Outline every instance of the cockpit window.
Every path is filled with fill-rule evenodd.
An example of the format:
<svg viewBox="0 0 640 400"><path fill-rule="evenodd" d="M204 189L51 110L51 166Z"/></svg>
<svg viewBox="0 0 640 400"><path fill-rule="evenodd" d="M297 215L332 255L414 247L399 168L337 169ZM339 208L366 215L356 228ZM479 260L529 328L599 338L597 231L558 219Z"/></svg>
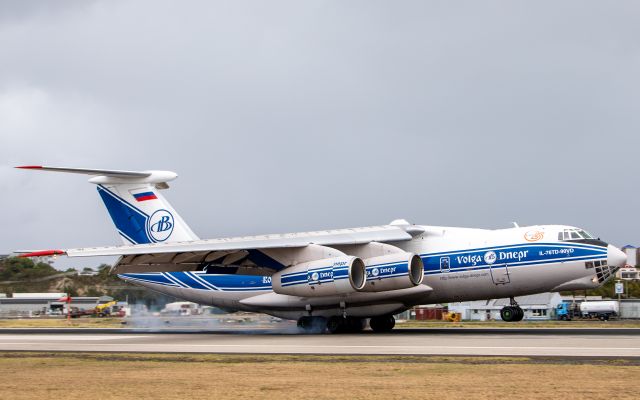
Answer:
<svg viewBox="0 0 640 400"><path fill-rule="evenodd" d="M571 240L590 239L594 237L587 232L581 229L566 229L558 233L558 240L563 241Z"/></svg>
<svg viewBox="0 0 640 400"><path fill-rule="evenodd" d="M579 232L581 236L585 238L586 239L593 239L593 236L591 235L587 232L583 230L580 230Z"/></svg>

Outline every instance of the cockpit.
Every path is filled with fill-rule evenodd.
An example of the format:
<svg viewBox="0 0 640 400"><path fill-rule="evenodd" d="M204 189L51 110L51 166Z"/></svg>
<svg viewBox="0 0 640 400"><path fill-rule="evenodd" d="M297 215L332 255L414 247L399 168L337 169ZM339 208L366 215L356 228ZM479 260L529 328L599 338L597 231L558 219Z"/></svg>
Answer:
<svg viewBox="0 0 640 400"><path fill-rule="evenodd" d="M609 245L607 243L595 237L588 232L582 229L574 227L562 227L563 229L558 232L558 241L570 242L574 242L586 244L603 247L607 247Z"/></svg>

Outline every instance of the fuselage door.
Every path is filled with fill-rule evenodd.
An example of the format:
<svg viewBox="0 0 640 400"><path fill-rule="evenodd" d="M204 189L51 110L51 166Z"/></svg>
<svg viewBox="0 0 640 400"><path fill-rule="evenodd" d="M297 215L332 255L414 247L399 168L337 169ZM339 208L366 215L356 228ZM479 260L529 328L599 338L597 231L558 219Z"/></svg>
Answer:
<svg viewBox="0 0 640 400"><path fill-rule="evenodd" d="M510 278L507 264L503 265L495 265L497 266L491 265L490 270L492 278L494 284L498 285L505 284L510 284Z"/></svg>
<svg viewBox="0 0 640 400"><path fill-rule="evenodd" d="M440 257L440 269L442 273L450 272L450 257L448 256L443 256L445 257Z"/></svg>

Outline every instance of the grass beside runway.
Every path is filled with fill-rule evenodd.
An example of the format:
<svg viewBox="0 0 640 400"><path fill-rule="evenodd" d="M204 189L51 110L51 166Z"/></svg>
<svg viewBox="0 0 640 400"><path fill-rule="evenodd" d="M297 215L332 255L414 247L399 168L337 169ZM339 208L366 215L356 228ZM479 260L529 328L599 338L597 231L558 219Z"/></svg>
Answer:
<svg viewBox="0 0 640 400"><path fill-rule="evenodd" d="M638 397L635 380L640 373L640 360L600 360L512 357L433 357L387 356L231 355L100 353L60 353L0 352L0 392L2 398L25 400L49 398L63 398L67 400L94 398L107 399L137 398L188 399L246 399L261 398L288 399L313 398L318 400L339 398L360 399L492 399L499 398L520 399L543 398L584 399L634 399Z"/></svg>
<svg viewBox="0 0 640 400"><path fill-rule="evenodd" d="M62 318L56 318L44 319L34 318L32 319L0 319L0 328L120 328L124 326L122 324L123 318L73 318L69 320Z"/></svg>

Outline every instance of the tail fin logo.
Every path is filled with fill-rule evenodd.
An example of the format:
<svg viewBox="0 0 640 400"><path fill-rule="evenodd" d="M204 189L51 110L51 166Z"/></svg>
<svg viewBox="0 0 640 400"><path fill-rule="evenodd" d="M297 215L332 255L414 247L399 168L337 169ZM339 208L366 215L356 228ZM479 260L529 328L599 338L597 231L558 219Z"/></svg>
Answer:
<svg viewBox="0 0 640 400"><path fill-rule="evenodd" d="M174 218L170 212L163 209L161 209L154 212L148 220L147 225L147 229L150 236L153 240L157 242L161 242L167 240L173 232L174 224Z"/></svg>

